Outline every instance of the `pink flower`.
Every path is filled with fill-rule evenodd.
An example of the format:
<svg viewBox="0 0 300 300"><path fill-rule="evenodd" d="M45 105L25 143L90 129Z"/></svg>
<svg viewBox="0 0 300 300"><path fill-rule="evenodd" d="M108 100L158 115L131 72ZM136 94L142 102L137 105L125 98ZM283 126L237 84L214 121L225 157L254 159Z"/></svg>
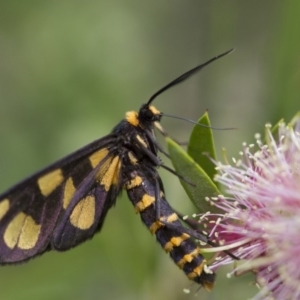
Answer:
<svg viewBox="0 0 300 300"><path fill-rule="evenodd" d="M273 135L270 125L266 125L266 141L265 143L256 135L258 150L254 151L254 145L245 145L241 160L234 160L235 166L217 163L217 168L220 174L216 177L217 181L225 187L228 197L220 196L216 199L209 199L221 210L221 214L206 214L201 216L210 230L210 239L219 243L219 250L225 249L240 258L238 265L233 272L255 271L257 283L261 289L254 299L264 299L268 297L275 299L300 299L300 114L298 114L288 126L281 121L278 125L277 133ZM233 258L222 252L221 256L209 267L215 271L219 266L233 262Z"/></svg>

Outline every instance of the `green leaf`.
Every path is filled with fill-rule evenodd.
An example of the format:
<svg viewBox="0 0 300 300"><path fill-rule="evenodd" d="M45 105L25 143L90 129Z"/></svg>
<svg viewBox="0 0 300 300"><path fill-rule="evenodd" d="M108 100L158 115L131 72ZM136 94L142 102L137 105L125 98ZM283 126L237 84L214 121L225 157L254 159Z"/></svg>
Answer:
<svg viewBox="0 0 300 300"><path fill-rule="evenodd" d="M166 138L167 143L170 157L171 160L177 173L187 180L193 184L188 184L186 181L180 180L182 185L189 197L197 208L199 213L203 213L208 211L213 212L220 212L215 206L211 206L211 204L204 199L207 197L215 197L221 194L217 187L211 179L198 164L194 161L192 157L187 154L179 145L170 138Z"/></svg>
<svg viewBox="0 0 300 300"><path fill-rule="evenodd" d="M212 129L210 128L204 127L197 125L195 125L191 134L187 150L188 153L201 168L206 172L212 181L216 172L214 163L209 158L216 159L215 148ZM211 125L207 111L205 113L198 121L198 123L210 127Z"/></svg>

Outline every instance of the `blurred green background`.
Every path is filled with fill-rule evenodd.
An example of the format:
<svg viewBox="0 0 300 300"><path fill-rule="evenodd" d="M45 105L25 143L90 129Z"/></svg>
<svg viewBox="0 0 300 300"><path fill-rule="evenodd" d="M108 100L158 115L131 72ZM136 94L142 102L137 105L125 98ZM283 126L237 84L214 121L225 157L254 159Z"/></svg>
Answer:
<svg viewBox="0 0 300 300"><path fill-rule="evenodd" d="M155 91L188 69L234 46L235 52L213 64L185 83L161 95L154 103L162 111L196 120L208 108L213 126L222 127L238 127L233 131L215 131L218 149L225 145L230 156L237 156L243 141L252 142L254 133L262 130L266 122L274 123L283 116L288 121L299 109L300 81L300 39L299 28L300 2L295 0L241 1L169 1L163 0L157 1L36 1L0 1L0 190L3 191L24 177L86 144L108 133L124 116L125 111L139 108ZM225 270L219 273L214 291L209 293L192 284L190 296L183 294L182 289L190 286L190 282L161 249L143 225L124 195L109 213L101 234L76 249L63 253L49 253L26 264L0 268L0 300L31 299L248 299L257 292L251 275L227 280ZM161 170L167 196L172 206L185 213L191 213L194 209L183 192L177 178ZM172 119L164 119L162 125L174 136L181 140L187 140L192 127L188 123Z"/></svg>

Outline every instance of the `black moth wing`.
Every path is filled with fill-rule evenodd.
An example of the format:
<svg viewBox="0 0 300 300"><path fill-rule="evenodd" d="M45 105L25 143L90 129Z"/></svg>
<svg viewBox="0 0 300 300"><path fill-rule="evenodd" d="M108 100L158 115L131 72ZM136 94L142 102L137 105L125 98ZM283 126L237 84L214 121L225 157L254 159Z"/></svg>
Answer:
<svg viewBox="0 0 300 300"><path fill-rule="evenodd" d="M117 157L114 153L114 147L117 137L113 133L91 143L40 171L11 188L0 196L0 264L7 264L25 261L50 249L64 250L73 247L91 237L101 227L107 211L113 204L116 197L109 197L118 193L117 185L112 185L117 181L115 173L110 169L113 161ZM107 191L103 191L103 187L100 183L104 177L106 185L110 187ZM58 239L58 234L69 236L67 241ZM66 219L70 217L73 212L72 221L74 225L66 223ZM87 227L87 222L91 223L93 219L93 226ZM111 171L108 179L107 170ZM116 166L120 167L120 160ZM88 222L84 218L91 218ZM79 208L75 206L79 203ZM78 227L74 230L73 226ZM81 224L85 223L85 227Z"/></svg>
<svg viewBox="0 0 300 300"><path fill-rule="evenodd" d="M95 233L101 229L107 212L116 201L118 195L122 187L122 161L120 156L112 150L108 150L104 147L93 154L88 158L94 157L95 161L91 164L95 167L79 185L77 188L70 188L75 191L68 205L63 205L65 210L56 227L51 242L53 248L60 251L67 250L92 237ZM70 186L69 181L72 176L67 181L65 187L65 192Z"/></svg>

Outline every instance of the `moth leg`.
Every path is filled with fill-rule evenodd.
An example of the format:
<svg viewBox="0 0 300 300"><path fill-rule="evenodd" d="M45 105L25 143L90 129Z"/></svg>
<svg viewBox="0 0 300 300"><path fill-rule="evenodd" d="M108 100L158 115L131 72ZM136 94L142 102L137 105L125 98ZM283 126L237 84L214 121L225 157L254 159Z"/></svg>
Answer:
<svg viewBox="0 0 300 300"><path fill-rule="evenodd" d="M185 178L179 174L174 170L163 164L162 162L155 154L142 144L140 143L138 139L134 139L137 144L138 142L139 148L156 166L159 166L164 169L168 171L179 178L192 186L196 186L191 182L189 181ZM156 143L155 145L157 145Z"/></svg>

